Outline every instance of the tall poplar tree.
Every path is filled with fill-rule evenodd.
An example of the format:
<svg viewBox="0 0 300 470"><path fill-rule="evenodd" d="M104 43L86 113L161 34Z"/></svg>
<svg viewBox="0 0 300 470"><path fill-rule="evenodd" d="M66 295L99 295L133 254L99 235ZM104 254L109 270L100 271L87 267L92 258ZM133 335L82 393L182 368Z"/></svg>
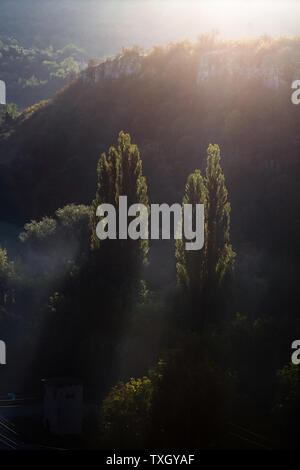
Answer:
<svg viewBox="0 0 300 470"><path fill-rule="evenodd" d="M196 171L188 177L183 200L183 204L204 204L205 221L204 228L204 245L202 249L197 251L186 251L184 238L176 241L177 277L179 284L189 292L193 308L202 309L203 317L207 315L216 297L216 291L222 284L226 276L232 269L235 254L230 243L230 205L223 172L220 163L220 151L219 146L210 144L207 150L207 157L206 178L201 177L200 169Z"/></svg>
<svg viewBox="0 0 300 470"><path fill-rule="evenodd" d="M130 135L120 131L118 138L118 143L117 147L110 147L108 153L103 153L99 160L97 169L98 177L98 182L96 196L92 204L91 226L92 230L91 237L91 248L93 253L98 252L102 259L105 251L106 258L111 257L111 271L118 270L121 277L126 277L127 282L132 277L137 277L141 266L147 259L148 247L148 240L99 240L96 234L96 226L100 219L96 215L96 210L99 205L103 203L110 203L116 208L117 216L117 234L118 232L118 220L119 196L127 196L128 208L131 204L140 203L144 204L148 209L148 201L146 181L142 171L142 162L138 147L131 143ZM117 278L114 274L112 278Z"/></svg>
<svg viewBox="0 0 300 470"><path fill-rule="evenodd" d="M205 245L206 251L208 282L218 285L223 281L224 277L232 268L235 254L230 243L230 215L231 207L228 201L228 192L226 187L224 174L220 164L220 150L219 146L210 144L207 150L207 162L205 183L207 190L207 209L206 213L207 233L207 240Z"/></svg>
<svg viewBox="0 0 300 470"><path fill-rule="evenodd" d="M181 285L193 291L201 289L202 290L206 275L206 269L205 250L191 251L184 250L186 241L183 233L183 238L176 240L176 254L177 262L176 266L177 270L177 279ZM195 221L195 210L196 204L204 204L205 209L207 205L207 193L203 178L201 174L200 170L195 170L195 172L189 175L187 181L182 204L193 204L193 224ZM205 226L204 237L206 242L206 223Z"/></svg>

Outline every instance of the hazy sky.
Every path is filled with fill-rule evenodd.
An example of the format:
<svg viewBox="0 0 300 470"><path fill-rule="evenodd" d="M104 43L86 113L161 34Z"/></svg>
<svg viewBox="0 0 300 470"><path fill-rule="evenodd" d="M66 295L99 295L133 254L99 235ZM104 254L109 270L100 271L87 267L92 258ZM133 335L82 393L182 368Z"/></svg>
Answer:
<svg viewBox="0 0 300 470"><path fill-rule="evenodd" d="M275 36L300 34L300 0L101 0L0 0L0 34L8 34L15 37L25 39L30 46L33 41L40 41L42 45L61 46L71 42L86 49L89 54L99 56L118 52L122 46L138 45L144 48L149 48L156 44L161 44L186 38L194 39L201 34L215 30L219 31L221 37L227 38L256 37L266 33Z"/></svg>
<svg viewBox="0 0 300 470"><path fill-rule="evenodd" d="M173 38L178 37L195 37L202 32L207 32L213 29L218 29L222 37L229 38L254 37L264 34L268 34L277 36L283 34L293 35L300 34L300 0L179 0L139 0L138 12L143 18L142 24L154 26L153 38L165 35ZM127 2L123 0L123 8L133 2Z"/></svg>

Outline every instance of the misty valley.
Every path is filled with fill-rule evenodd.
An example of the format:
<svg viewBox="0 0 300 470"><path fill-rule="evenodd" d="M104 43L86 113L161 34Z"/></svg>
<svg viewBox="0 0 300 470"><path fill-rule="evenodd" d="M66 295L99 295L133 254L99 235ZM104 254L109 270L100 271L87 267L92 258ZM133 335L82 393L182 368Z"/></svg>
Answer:
<svg viewBox="0 0 300 470"><path fill-rule="evenodd" d="M224 0L214 10L210 1L159 1L25 0L21 2L2 0L0 11L0 287L0 450L69 450L96 449L105 455L105 464L143 466L143 454L150 465L200 463L202 450L278 450L299 448L297 433L300 416L299 314L300 148L300 37L297 31L298 2L251 2Z"/></svg>

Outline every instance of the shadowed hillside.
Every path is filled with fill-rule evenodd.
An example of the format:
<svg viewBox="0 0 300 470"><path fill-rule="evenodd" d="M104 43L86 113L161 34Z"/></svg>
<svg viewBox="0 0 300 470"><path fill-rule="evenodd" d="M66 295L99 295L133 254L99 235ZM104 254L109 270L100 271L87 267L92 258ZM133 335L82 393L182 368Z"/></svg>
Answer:
<svg viewBox="0 0 300 470"><path fill-rule="evenodd" d="M299 415L299 368L290 365L291 343L300 327L298 290L300 210L299 189L300 165L300 109L291 102L291 81L299 77L300 37L275 39L265 36L256 40L229 42L219 41L210 34L193 43L183 42L155 48L147 53L134 46L105 61L90 61L89 66L51 100L41 101L18 115L6 115L0 129L0 227L12 244L0 248L0 315L3 338L10 345L12 358L3 373L3 394L7 383L17 390L37 390L41 377L81 377L87 398L102 406L97 419L101 422L93 437L101 448L184 448L233 448L233 431L240 446L245 445L238 429L265 437L272 448L294 446ZM188 254L179 240L99 240L96 234L98 219L96 208L102 202L117 203L119 195L129 195L130 202L205 204L204 248ZM25 225L16 241L18 227Z"/></svg>
<svg viewBox="0 0 300 470"><path fill-rule="evenodd" d="M90 203L95 185L95 169L100 153L111 144L111 136L116 136L121 128L133 134L141 150L151 199L158 201L178 201L186 176L196 167L204 167L200 152L212 141L218 141L222 148L224 166L231 194L233 218L238 217L239 223L235 229L242 238L245 233L268 239L268 243L277 242L277 225L269 203L280 196L278 207L290 207L281 214L287 227L289 218L297 209L294 195L299 167L299 115L297 107L291 104L291 82L299 69L299 38L273 40L267 37L247 42L217 42L213 36L206 36L193 45L187 42L157 48L145 55L137 49L125 50L114 59L99 65L93 63L81 76L62 91L52 101L44 102L27 109L17 120L3 128L0 144L1 180L1 212L3 220L22 221L52 213L67 202ZM296 235L294 224L289 230L289 237Z"/></svg>

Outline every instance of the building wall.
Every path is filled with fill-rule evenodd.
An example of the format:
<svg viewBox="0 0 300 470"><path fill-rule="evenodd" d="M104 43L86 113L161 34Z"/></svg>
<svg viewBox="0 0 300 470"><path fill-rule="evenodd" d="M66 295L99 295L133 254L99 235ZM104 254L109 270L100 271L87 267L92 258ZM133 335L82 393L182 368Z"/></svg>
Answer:
<svg viewBox="0 0 300 470"><path fill-rule="evenodd" d="M44 423L45 425L51 433L62 436L65 435L77 435L81 433L82 427L83 401L83 394L81 386L67 386L59 387L52 385L46 385L44 401Z"/></svg>

